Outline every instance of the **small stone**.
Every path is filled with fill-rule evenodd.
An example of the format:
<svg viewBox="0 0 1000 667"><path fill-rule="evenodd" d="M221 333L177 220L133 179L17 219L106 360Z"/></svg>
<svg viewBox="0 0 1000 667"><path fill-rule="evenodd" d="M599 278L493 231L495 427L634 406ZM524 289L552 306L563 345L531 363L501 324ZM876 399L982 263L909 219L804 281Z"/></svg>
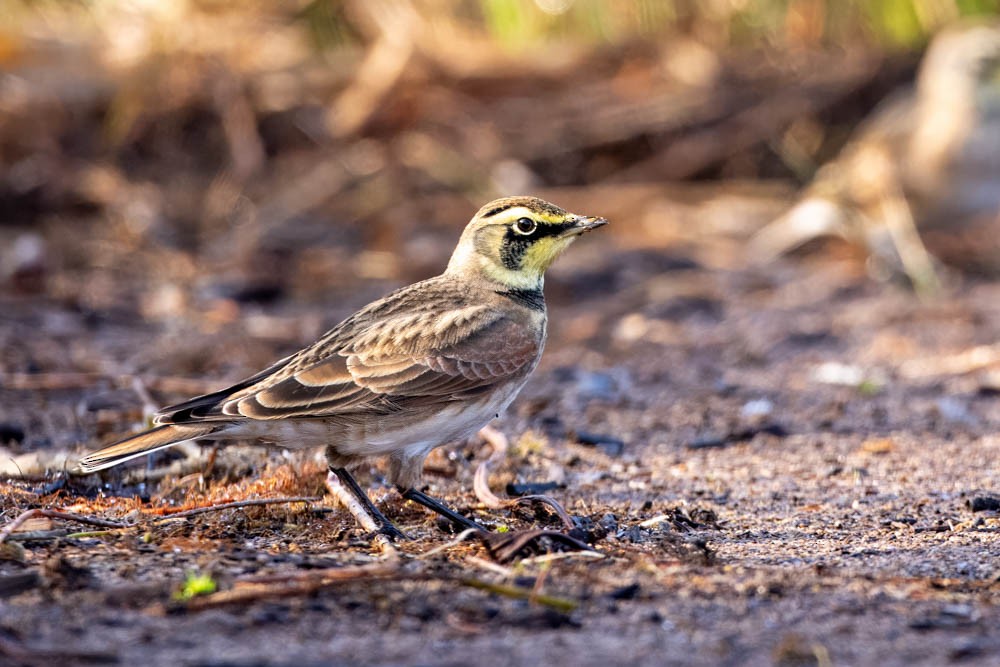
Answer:
<svg viewBox="0 0 1000 667"><path fill-rule="evenodd" d="M970 412L966 403L954 397L944 397L937 400L935 406L940 417L948 422L973 426L978 424L978 419Z"/></svg>
<svg viewBox="0 0 1000 667"><path fill-rule="evenodd" d="M18 424L10 422L0 423L0 445L6 445L11 443L20 444L25 439L25 432L22 426Z"/></svg>
<svg viewBox="0 0 1000 667"><path fill-rule="evenodd" d="M612 599L619 600L630 600L636 598L641 590L641 587L639 583L633 583L613 590L609 595Z"/></svg>
<svg viewBox="0 0 1000 667"><path fill-rule="evenodd" d="M579 444L594 446L600 449L607 455L611 457L618 457L623 453L625 445L624 441L611 435L590 433L588 432L577 432L575 439Z"/></svg>
<svg viewBox="0 0 1000 667"><path fill-rule="evenodd" d="M768 416L773 412L774 406L773 402L767 399L758 399L749 401L741 407L741 416L745 419L758 419Z"/></svg>
<svg viewBox="0 0 1000 667"><path fill-rule="evenodd" d="M689 449L700 449L719 448L723 447L728 443L726 438L714 433L702 433L697 435L685 445Z"/></svg>
<svg viewBox="0 0 1000 667"><path fill-rule="evenodd" d="M560 488L560 483L550 481L548 482L522 483L513 483L507 484L506 489L509 496L521 496L528 495L543 494L549 491Z"/></svg>
<svg viewBox="0 0 1000 667"><path fill-rule="evenodd" d="M967 506L972 512L989 511L1000 511L1000 497L989 495L982 495L980 496L975 496L966 502Z"/></svg>

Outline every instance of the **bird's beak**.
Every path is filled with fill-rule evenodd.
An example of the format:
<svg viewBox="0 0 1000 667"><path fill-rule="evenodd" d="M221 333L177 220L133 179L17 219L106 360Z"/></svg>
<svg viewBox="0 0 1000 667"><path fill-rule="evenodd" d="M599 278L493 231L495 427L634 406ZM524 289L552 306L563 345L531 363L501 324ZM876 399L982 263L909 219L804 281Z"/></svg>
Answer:
<svg viewBox="0 0 1000 667"><path fill-rule="evenodd" d="M565 234L575 236L608 224L608 220L602 217L581 216L577 216L569 221L572 223L566 230Z"/></svg>

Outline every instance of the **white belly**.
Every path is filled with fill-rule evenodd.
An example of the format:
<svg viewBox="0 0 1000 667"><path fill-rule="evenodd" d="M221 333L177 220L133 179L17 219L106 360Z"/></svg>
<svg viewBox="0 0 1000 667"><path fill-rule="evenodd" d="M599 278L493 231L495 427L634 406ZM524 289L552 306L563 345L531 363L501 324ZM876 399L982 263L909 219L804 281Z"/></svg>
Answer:
<svg viewBox="0 0 1000 667"><path fill-rule="evenodd" d="M494 393L483 400L455 402L422 419L415 419L406 414L392 415L383 418L367 417L357 419L350 416L334 416L324 419L253 421L240 422L224 433L226 438L253 439L290 449L329 447L345 458L363 458L393 455L403 458L425 457L433 448L469 437L505 410L523 386L522 381L511 385L501 394Z"/></svg>

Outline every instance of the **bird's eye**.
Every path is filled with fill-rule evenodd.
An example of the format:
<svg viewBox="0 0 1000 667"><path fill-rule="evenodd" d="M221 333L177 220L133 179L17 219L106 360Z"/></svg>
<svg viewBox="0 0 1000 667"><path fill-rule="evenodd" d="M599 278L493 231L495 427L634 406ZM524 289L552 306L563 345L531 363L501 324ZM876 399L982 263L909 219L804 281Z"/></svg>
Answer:
<svg viewBox="0 0 1000 667"><path fill-rule="evenodd" d="M514 225L513 228L516 233L523 235L531 235L537 230L537 223L533 220L526 217L522 217L517 220Z"/></svg>

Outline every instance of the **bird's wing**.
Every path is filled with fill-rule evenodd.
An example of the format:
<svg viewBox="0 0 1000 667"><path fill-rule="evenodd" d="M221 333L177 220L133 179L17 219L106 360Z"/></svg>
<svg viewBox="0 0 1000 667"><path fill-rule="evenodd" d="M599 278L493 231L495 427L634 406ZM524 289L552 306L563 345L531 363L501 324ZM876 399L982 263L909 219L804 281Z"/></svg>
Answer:
<svg viewBox="0 0 1000 667"><path fill-rule="evenodd" d="M388 414L407 408L440 404L480 394L507 380L528 374L537 359L541 340L530 328L483 305L449 310L444 313L402 312L365 321L347 321L312 347L278 365L254 383L241 383L229 392L223 391L164 411L163 423L209 420L307 418L363 413Z"/></svg>

